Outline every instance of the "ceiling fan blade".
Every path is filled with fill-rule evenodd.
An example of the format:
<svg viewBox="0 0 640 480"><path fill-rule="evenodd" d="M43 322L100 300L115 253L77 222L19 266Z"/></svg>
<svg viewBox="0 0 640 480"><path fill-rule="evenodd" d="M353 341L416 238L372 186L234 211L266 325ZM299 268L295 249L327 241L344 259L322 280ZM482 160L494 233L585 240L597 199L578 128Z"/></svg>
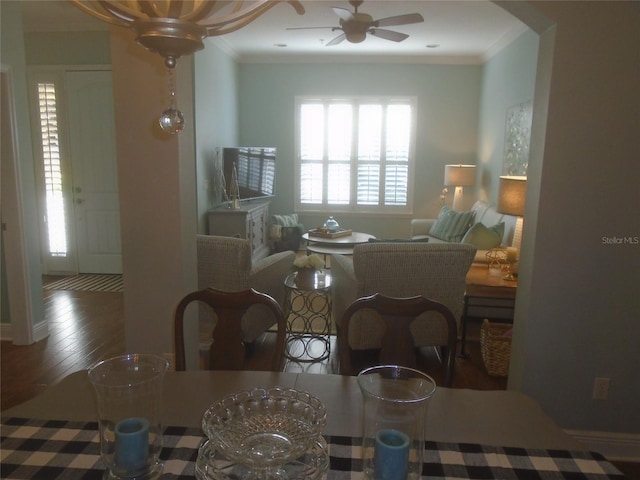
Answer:
<svg viewBox="0 0 640 480"><path fill-rule="evenodd" d="M368 33L369 33L380 38L397 42L400 42L404 40L409 37L409 35L402 33L383 29L371 28Z"/></svg>
<svg viewBox="0 0 640 480"><path fill-rule="evenodd" d="M346 34L344 33L336 37L332 40L325 45L327 46L333 46L338 44L342 42L346 39Z"/></svg>
<svg viewBox="0 0 640 480"><path fill-rule="evenodd" d="M385 18L378 20L374 22L374 26L391 26L411 24L424 22L424 19L421 14L417 13L408 14L390 17Z"/></svg>
<svg viewBox="0 0 640 480"><path fill-rule="evenodd" d="M344 8L338 7L332 7L333 10L335 14L345 21L350 21L354 20L354 16L352 12Z"/></svg>

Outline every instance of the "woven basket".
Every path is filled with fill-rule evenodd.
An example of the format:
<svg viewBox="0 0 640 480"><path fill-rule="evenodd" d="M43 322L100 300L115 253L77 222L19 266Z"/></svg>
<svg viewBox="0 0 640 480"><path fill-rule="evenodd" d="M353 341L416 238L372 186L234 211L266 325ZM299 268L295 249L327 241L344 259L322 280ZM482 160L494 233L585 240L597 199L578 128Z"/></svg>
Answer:
<svg viewBox="0 0 640 480"><path fill-rule="evenodd" d="M505 377L508 375L511 346L511 336L509 331L513 328L511 324L491 323L486 319L482 323L480 341L482 358L489 375Z"/></svg>

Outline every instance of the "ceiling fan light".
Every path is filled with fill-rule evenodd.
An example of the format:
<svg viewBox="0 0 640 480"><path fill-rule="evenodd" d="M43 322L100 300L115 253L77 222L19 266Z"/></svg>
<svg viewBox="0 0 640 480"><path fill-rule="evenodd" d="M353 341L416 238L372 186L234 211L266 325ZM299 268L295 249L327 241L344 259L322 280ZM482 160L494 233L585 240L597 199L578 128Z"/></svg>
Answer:
<svg viewBox="0 0 640 480"><path fill-rule="evenodd" d="M359 43L363 42L366 38L366 33L354 33L347 35L347 40L351 43Z"/></svg>

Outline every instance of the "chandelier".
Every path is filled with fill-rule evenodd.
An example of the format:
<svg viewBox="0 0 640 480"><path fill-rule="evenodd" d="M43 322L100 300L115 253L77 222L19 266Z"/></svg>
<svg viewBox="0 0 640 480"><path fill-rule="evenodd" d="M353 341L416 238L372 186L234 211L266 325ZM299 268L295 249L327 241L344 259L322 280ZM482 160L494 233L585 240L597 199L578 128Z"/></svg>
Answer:
<svg viewBox="0 0 640 480"><path fill-rule="evenodd" d="M277 4L287 1L299 14L304 14L304 8L299 0L68 0L74 5L85 12L102 21L134 30L136 42L145 48L164 57L169 76L169 91L170 105L161 115L159 120L162 130L171 133L179 133L184 127L184 117L176 106L173 70L179 57L191 54L204 48L203 40L207 37L223 35L237 30L245 26Z"/></svg>

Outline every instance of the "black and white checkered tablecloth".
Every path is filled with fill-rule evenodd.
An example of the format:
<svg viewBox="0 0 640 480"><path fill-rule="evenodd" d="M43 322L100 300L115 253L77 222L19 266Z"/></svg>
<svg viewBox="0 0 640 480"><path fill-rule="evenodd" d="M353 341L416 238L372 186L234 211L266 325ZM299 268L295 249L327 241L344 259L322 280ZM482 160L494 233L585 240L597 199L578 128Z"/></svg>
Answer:
<svg viewBox="0 0 640 480"><path fill-rule="evenodd" d="M461 444L426 442L423 478L446 479L553 479L579 480L624 479L623 475L601 455L582 451L546 450L487 446L475 444ZM43 480L66 479L101 479L105 468L100 458L98 426L96 422L79 422L9 418L3 418L1 428L1 478L5 480L20 479ZM161 458L165 462L163 479L193 479L197 451L204 438L200 429L178 427L166 427ZM362 478L359 445L360 439L348 437L327 437L330 459L330 468L326 476L326 480L353 480Z"/></svg>

